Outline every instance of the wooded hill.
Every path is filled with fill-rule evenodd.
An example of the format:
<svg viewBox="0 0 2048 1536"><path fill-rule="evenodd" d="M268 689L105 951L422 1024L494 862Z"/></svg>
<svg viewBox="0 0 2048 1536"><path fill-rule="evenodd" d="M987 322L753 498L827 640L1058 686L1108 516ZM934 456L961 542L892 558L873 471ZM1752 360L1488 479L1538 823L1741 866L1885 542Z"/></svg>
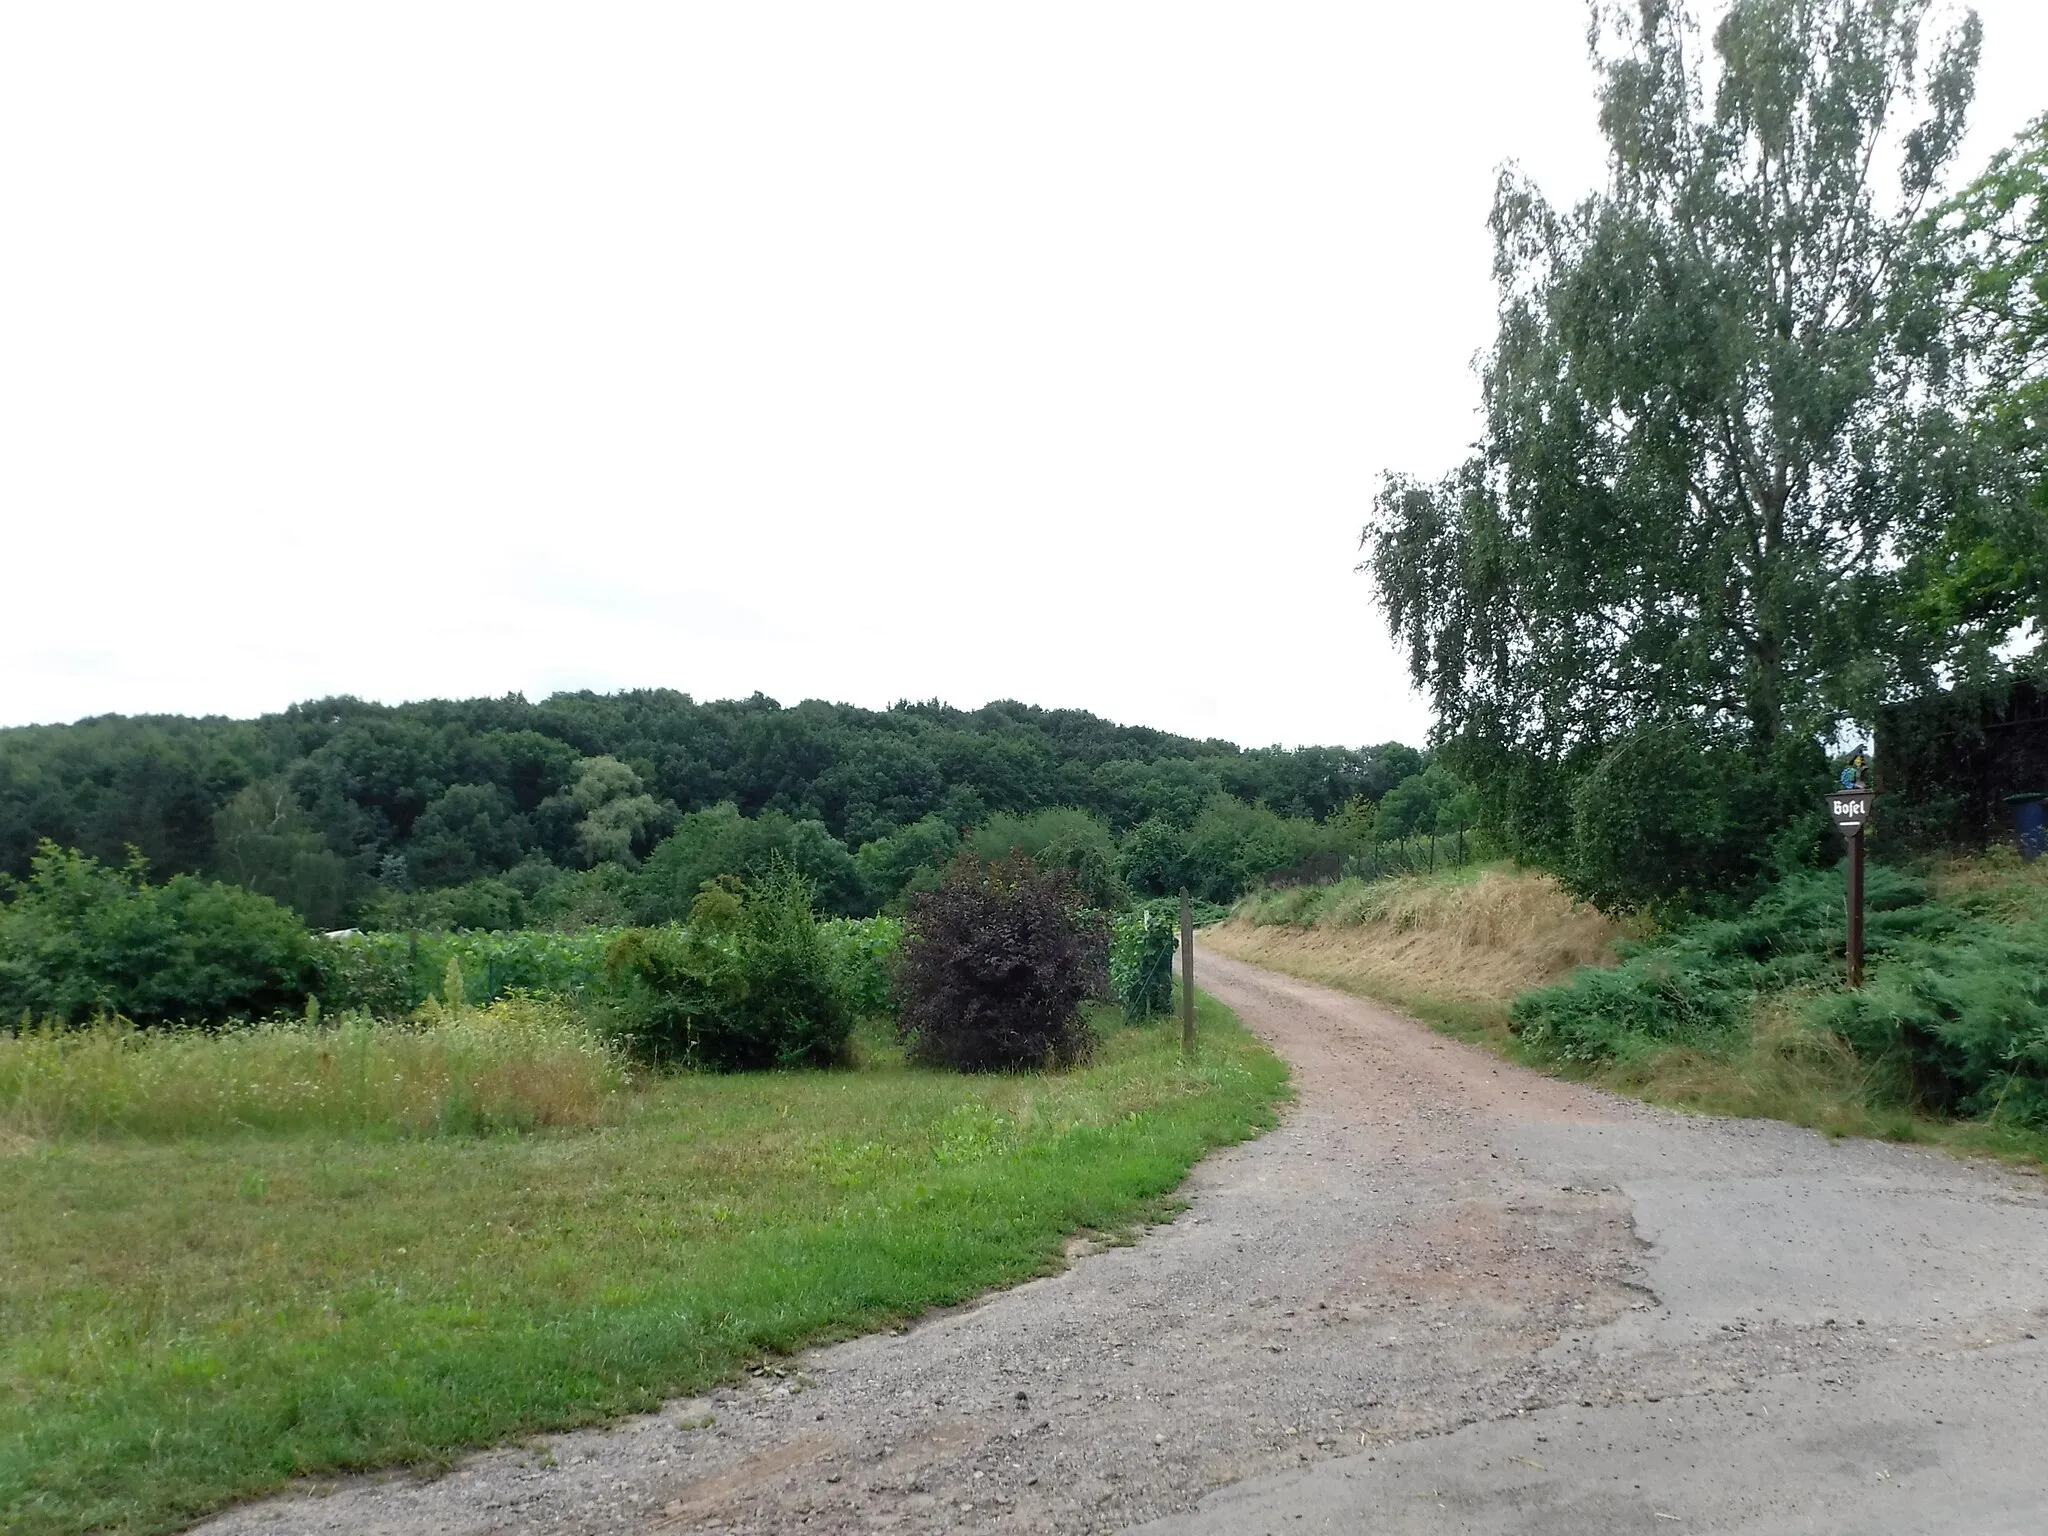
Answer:
<svg viewBox="0 0 2048 1536"><path fill-rule="evenodd" d="M201 872L278 897L317 925L341 922L422 893L469 888L480 911L439 915L453 925L503 925L511 916L488 909L556 890L555 907L586 905L594 919L620 907L620 878L681 829L705 843L795 847L839 909L874 908L970 827L1065 806L1088 812L1120 840L1145 827L1151 874L1140 887L1186 875L1171 867L1177 845L1203 816L1262 807L1278 818L1319 823L1361 795L1370 800L1425 766L1411 747L1252 749L1003 700L969 712L933 702L870 710L812 700L787 708L766 697L701 703L671 690L605 695L588 693L381 705L345 697L304 703L257 719L104 716L66 725L0 729L0 870L22 877L42 839L118 864L136 849L156 877ZM708 854L679 861L698 874Z"/></svg>

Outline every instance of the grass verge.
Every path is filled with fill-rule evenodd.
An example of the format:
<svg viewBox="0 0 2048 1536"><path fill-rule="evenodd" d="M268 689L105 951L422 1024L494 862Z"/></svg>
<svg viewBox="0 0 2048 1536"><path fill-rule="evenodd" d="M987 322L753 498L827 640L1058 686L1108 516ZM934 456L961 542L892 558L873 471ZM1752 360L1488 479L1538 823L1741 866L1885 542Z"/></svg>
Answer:
<svg viewBox="0 0 2048 1536"><path fill-rule="evenodd" d="M1065 1074L965 1077L909 1068L883 1040L865 1038L855 1070L656 1080L637 1089L614 1122L586 1129L407 1139L321 1132L14 1138L0 1161L0 1527L19 1536L88 1530L162 1531L299 1477L448 1460L466 1449L642 1410L731 1376L749 1359L863 1331L1060 1267L1063 1241L1075 1229L1122 1230L1168 1213L1174 1189L1204 1152L1264 1130L1286 1090L1286 1069L1214 1000L1201 999L1202 1058L1184 1066L1173 1023L1126 1027L1103 1015L1104 1045L1092 1064Z"/></svg>

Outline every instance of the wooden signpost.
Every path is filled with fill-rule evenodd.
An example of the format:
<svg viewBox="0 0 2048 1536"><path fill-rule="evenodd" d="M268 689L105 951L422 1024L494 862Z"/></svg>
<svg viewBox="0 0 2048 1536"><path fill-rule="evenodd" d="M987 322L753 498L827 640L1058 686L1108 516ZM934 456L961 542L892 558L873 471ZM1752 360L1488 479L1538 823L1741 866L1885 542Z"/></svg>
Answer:
<svg viewBox="0 0 2048 1536"><path fill-rule="evenodd" d="M1843 770L1841 788L1830 793L1828 800L1830 814L1848 842L1847 899L1847 958L1849 987L1861 988L1863 977L1864 926L1864 832L1875 796L1863 782L1863 759L1858 756L1853 767Z"/></svg>
<svg viewBox="0 0 2048 1536"><path fill-rule="evenodd" d="M1181 1003L1184 1057L1191 1062L1194 1058L1196 1043L1193 962L1193 931L1189 893L1184 889L1181 894L1180 917L1180 941L1182 996Z"/></svg>

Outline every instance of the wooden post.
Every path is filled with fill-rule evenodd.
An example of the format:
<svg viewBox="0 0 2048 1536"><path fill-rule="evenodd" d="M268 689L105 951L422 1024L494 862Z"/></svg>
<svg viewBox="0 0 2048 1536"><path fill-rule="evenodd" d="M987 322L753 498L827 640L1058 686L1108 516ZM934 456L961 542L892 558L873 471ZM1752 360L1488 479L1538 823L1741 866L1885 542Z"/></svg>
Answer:
<svg viewBox="0 0 2048 1536"><path fill-rule="evenodd" d="M1193 962L1193 929L1188 891L1184 889L1181 894L1180 922L1183 1052L1186 1060L1193 1061L1196 1046L1194 973Z"/></svg>
<svg viewBox="0 0 2048 1536"><path fill-rule="evenodd" d="M1847 830L1848 854L1847 888L1847 949L1848 983L1851 989L1860 989L1863 981L1864 937L1864 841L1862 827Z"/></svg>
<svg viewBox="0 0 2048 1536"><path fill-rule="evenodd" d="M1842 789L1829 793L1829 813L1846 840L1848 855L1846 879L1846 956L1849 988L1860 988L1863 980L1864 944L1864 838L1875 797L1862 779L1864 760L1859 752L1851 769L1844 770Z"/></svg>

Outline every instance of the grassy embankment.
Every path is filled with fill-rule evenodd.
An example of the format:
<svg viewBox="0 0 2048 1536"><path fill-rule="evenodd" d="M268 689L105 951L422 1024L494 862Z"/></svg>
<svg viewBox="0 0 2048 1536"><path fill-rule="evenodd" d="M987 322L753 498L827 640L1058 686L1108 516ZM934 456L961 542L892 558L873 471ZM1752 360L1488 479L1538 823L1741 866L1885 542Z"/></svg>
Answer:
<svg viewBox="0 0 2048 1536"><path fill-rule="evenodd" d="M1382 1000L1527 1065L1656 1102L1708 1113L1781 1119L1836 1134L1931 1142L1966 1151L2048 1162L2039 1083L2048 1027L2048 860L2028 867L2007 854L1936 863L1912 878L1874 869L1870 960L1864 994L1848 995L1841 984L1839 878L1820 874L1782 890L1740 918L1658 931L1627 928L1572 900L1547 876L1503 866L1444 875L1256 893L1205 936L1220 952Z"/></svg>
<svg viewBox="0 0 2048 1536"><path fill-rule="evenodd" d="M1624 927L1568 897L1549 877L1496 864L1423 874L1253 892L1237 904L1227 922L1204 929L1204 940L1227 955L1388 1002L1455 1034L1509 1049L1508 1008L1517 994L1561 979L1581 965L1610 963Z"/></svg>
<svg viewBox="0 0 2048 1536"><path fill-rule="evenodd" d="M97 1529L159 1531L298 1477L445 1460L467 1448L629 1413L730 1377L750 1359L879 1326L1059 1267L1070 1232L1124 1230L1170 1210L1173 1189L1204 1152L1263 1130L1285 1090L1285 1068L1219 1005L1203 998L1201 1061L1183 1066L1173 1025L1127 1028L1103 1014L1104 1045L1091 1065L1067 1073L961 1077L907 1066L883 1035L864 1035L852 1070L631 1080L621 1064L545 1006L499 1005L417 1029L280 1027L223 1036L0 1038L0 1529L23 1536Z"/></svg>

